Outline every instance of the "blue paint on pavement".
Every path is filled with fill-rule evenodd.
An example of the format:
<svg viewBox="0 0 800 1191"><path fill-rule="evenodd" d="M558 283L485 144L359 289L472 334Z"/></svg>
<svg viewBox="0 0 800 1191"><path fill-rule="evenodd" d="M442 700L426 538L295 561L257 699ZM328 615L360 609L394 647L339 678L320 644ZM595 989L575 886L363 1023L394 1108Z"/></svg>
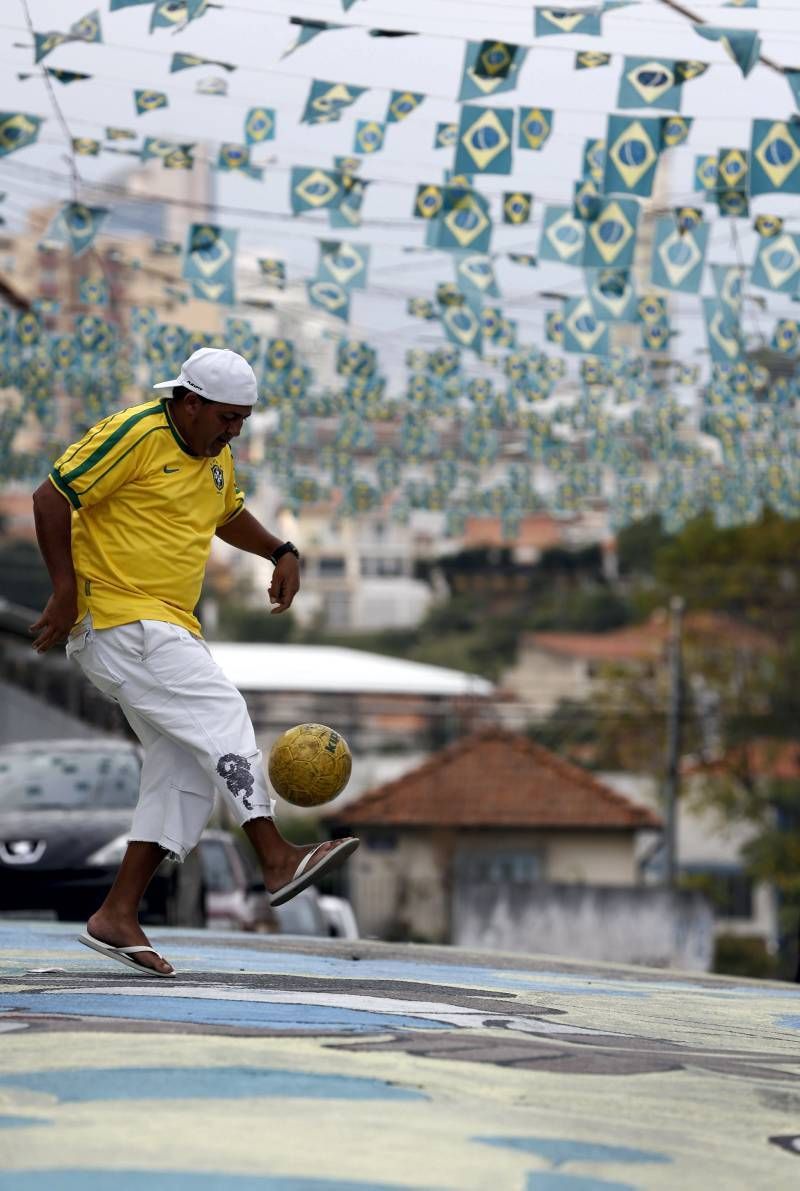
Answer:
<svg viewBox="0 0 800 1191"><path fill-rule="evenodd" d="M65 1103L94 1101L145 1100L233 1099L268 1096L360 1100L392 1099L403 1100L428 1100L427 1096L419 1091L402 1088L379 1079L323 1074L255 1067L208 1067L152 1067L72 1068L0 1077L0 1088L18 1088L51 1095Z"/></svg>
<svg viewBox="0 0 800 1191"><path fill-rule="evenodd" d="M591 1176L575 1176L553 1172L535 1172L528 1175L526 1186L526 1191L640 1191L633 1185L609 1181Z"/></svg>
<svg viewBox="0 0 800 1191"><path fill-rule="evenodd" d="M53 1124L52 1120L36 1117L26 1117L10 1115L0 1115L0 1129L9 1128L14 1128L28 1126L46 1125Z"/></svg>
<svg viewBox="0 0 800 1191"><path fill-rule="evenodd" d="M222 1025L277 1030L301 1030L319 1034L327 1031L364 1032L404 1029L449 1029L449 1025L420 1016L416 1017L301 1003L275 1003L229 999L193 999L189 997L55 993L0 993L0 1010L63 1016L80 1016L173 1022L195 1022L208 1025Z"/></svg>
<svg viewBox="0 0 800 1191"><path fill-rule="evenodd" d="M227 1173L197 1173L189 1171L117 1170L65 1170L0 1171L0 1191L107 1191L112 1188L116 1191L436 1191L432 1188L409 1187L405 1184L331 1180L304 1176L234 1175Z"/></svg>
<svg viewBox="0 0 800 1191"><path fill-rule="evenodd" d="M544 1157L556 1167L572 1162L663 1163L669 1163L673 1160L665 1154L628 1147L581 1141L567 1138L559 1139L535 1137L516 1137L495 1136L491 1137L478 1137L471 1139L486 1144L514 1149Z"/></svg>

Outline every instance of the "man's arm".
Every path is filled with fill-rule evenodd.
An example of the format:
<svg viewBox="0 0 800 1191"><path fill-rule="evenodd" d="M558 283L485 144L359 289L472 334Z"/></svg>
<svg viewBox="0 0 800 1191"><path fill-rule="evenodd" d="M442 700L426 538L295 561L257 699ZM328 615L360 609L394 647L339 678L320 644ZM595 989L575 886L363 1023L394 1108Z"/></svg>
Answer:
<svg viewBox="0 0 800 1191"><path fill-rule="evenodd" d="M53 592L41 616L29 629L36 635L32 646L42 654L67 636L77 617L77 587L71 549L71 506L65 497L60 494L49 480L45 480L33 495L34 520L38 545L52 582Z"/></svg>
<svg viewBox="0 0 800 1191"><path fill-rule="evenodd" d="M226 543L246 552L268 558L284 541L271 533L244 508L231 520L217 528L216 535ZM273 613L281 613L289 608L299 588L299 562L293 554L287 553L280 558L276 564L268 591Z"/></svg>

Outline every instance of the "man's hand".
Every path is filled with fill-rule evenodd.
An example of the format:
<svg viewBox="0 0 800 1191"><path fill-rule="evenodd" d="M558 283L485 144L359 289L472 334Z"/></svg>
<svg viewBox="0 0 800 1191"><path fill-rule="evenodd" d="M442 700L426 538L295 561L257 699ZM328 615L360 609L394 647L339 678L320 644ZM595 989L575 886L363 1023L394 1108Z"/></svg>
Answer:
<svg viewBox="0 0 800 1191"><path fill-rule="evenodd" d="M299 567L298 559L290 552L278 559L268 591L271 606L271 614L282 613L289 608L300 586Z"/></svg>
<svg viewBox="0 0 800 1191"><path fill-rule="evenodd" d="M50 598L40 618L28 628L30 633L37 634L32 644L37 653L43 653L67 637L77 618L77 599L73 590L66 592L56 592Z"/></svg>

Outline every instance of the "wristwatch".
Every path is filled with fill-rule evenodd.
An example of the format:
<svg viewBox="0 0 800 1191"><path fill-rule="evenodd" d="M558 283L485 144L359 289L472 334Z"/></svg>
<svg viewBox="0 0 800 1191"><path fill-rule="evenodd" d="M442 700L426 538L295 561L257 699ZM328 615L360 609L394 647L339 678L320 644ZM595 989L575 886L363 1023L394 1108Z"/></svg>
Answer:
<svg viewBox="0 0 800 1191"><path fill-rule="evenodd" d="M272 554L268 556L268 560L274 565L287 553L292 553L296 558L300 557L297 547L291 541L287 541L275 549Z"/></svg>

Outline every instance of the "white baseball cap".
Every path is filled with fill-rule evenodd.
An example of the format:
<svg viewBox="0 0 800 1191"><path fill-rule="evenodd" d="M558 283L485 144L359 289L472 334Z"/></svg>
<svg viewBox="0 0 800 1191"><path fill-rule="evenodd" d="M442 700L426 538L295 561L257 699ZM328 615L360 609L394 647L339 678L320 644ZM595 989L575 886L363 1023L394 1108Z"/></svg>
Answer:
<svg viewBox="0 0 800 1191"><path fill-rule="evenodd" d="M253 405L258 401L257 382L253 369L242 356L228 349L200 348L185 361L177 378L161 382L153 386L154 389L170 389L182 385L210 401L240 406Z"/></svg>

